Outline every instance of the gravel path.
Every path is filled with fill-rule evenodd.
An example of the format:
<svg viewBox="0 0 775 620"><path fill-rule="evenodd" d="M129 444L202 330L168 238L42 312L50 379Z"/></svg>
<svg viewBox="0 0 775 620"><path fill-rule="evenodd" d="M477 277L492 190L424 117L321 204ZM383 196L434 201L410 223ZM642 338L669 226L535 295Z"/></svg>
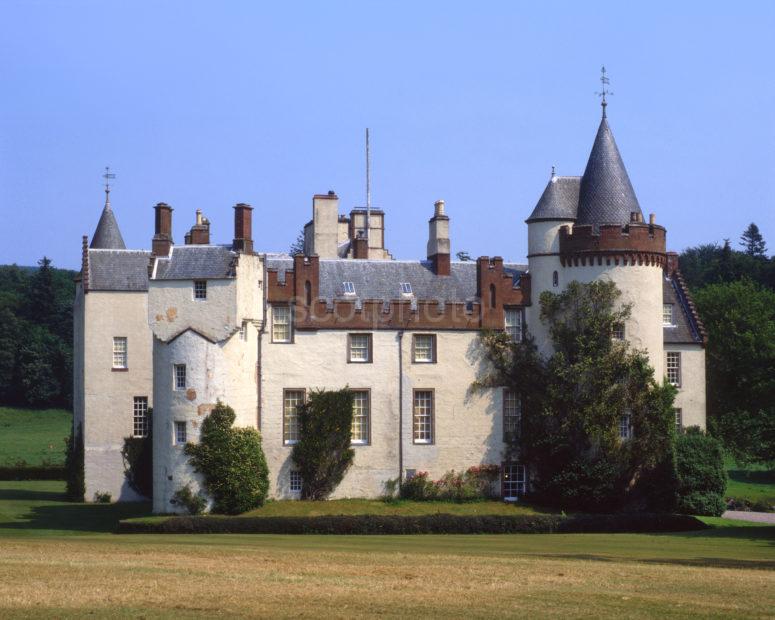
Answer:
<svg viewBox="0 0 775 620"><path fill-rule="evenodd" d="M746 511L725 511L722 516L724 518L762 523L773 524L775 525L775 513L756 512Z"/></svg>

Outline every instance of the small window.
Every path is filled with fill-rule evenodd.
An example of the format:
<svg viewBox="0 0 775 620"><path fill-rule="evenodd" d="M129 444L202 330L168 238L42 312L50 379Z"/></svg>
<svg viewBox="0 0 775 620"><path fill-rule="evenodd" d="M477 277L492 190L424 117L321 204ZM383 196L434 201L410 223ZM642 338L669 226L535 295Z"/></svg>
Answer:
<svg viewBox="0 0 775 620"><path fill-rule="evenodd" d="M522 311L518 308L505 308L505 330L514 342L521 342L522 338Z"/></svg>
<svg viewBox="0 0 775 620"><path fill-rule="evenodd" d="M679 433L683 430L682 409L680 408L675 408L674 410L675 416L675 420L676 432Z"/></svg>
<svg viewBox="0 0 775 620"><path fill-rule="evenodd" d="M133 436L137 438L143 438L148 436L150 423L148 412L148 397L144 396L142 397L134 397L133 410Z"/></svg>
<svg viewBox="0 0 775 620"><path fill-rule="evenodd" d="M346 295L355 295L356 291L355 292L355 287L353 282L346 281L344 282L343 283L343 293Z"/></svg>
<svg viewBox="0 0 775 620"><path fill-rule="evenodd" d="M680 352L666 352L666 371L668 382L672 385L677 387L681 385L681 356Z"/></svg>
<svg viewBox="0 0 775 620"><path fill-rule="evenodd" d="M417 334L413 336L413 363L436 363L436 336L432 334Z"/></svg>
<svg viewBox="0 0 775 620"><path fill-rule="evenodd" d="M305 390L284 390L283 415L283 441L284 445L292 445L298 442L300 434L298 407L305 402Z"/></svg>
<svg viewBox="0 0 775 620"><path fill-rule="evenodd" d="M674 325L673 304L668 303L663 305L663 325L670 326Z"/></svg>
<svg viewBox="0 0 775 620"><path fill-rule="evenodd" d="M113 337L113 368L120 369L127 369L128 357L127 337Z"/></svg>
<svg viewBox="0 0 775 620"><path fill-rule="evenodd" d="M291 342L291 310L290 306L274 306L272 309L272 336L273 342L286 343Z"/></svg>
<svg viewBox="0 0 775 620"><path fill-rule="evenodd" d="M348 334L348 362L355 363L368 363L372 361L372 338L371 334Z"/></svg>
<svg viewBox="0 0 775 620"><path fill-rule="evenodd" d="M248 331L247 322L243 321L240 327L239 332L239 337L241 341L247 342L248 338Z"/></svg>
<svg viewBox="0 0 775 620"><path fill-rule="evenodd" d="M629 413L626 413L620 417L619 426L619 435L620 439L625 440L630 439L632 435L631 416Z"/></svg>
<svg viewBox="0 0 775 620"><path fill-rule="evenodd" d="M186 364L175 364L174 367L174 382L175 390L185 390L187 386L187 379Z"/></svg>
<svg viewBox="0 0 775 620"><path fill-rule="evenodd" d="M174 437L176 445L184 445L187 441L187 429L185 421L174 421Z"/></svg>
<svg viewBox="0 0 775 620"><path fill-rule="evenodd" d="M521 417L521 403L516 392L508 389L503 389L503 426L504 438L512 437L519 432Z"/></svg>
<svg viewBox="0 0 775 620"><path fill-rule="evenodd" d="M205 300L207 297L207 282L204 280L195 280L194 283L194 300Z"/></svg>
<svg viewBox="0 0 775 620"><path fill-rule="evenodd" d="M413 400L413 440L415 444L432 444L434 440L433 433L434 401L434 394L432 390L415 390Z"/></svg>
<svg viewBox="0 0 775 620"><path fill-rule="evenodd" d="M400 289L402 294L405 295L412 295L413 293L412 288L410 283L406 282L402 282L401 284L400 282Z"/></svg>
<svg viewBox="0 0 775 620"><path fill-rule="evenodd" d="M302 479L301 472L297 470L291 470L289 474L289 488L290 492L295 493L300 493L302 490Z"/></svg>
<svg viewBox="0 0 775 620"><path fill-rule="evenodd" d="M524 466L516 463L505 463L502 468L502 493L505 500L514 501L526 493L526 471Z"/></svg>
<svg viewBox="0 0 775 620"><path fill-rule="evenodd" d="M351 442L358 445L365 445L369 444L370 434L370 393L366 390L353 390L353 412Z"/></svg>
<svg viewBox="0 0 775 620"><path fill-rule="evenodd" d="M555 270L553 273L553 287L558 287L559 285L559 280L558 271Z"/></svg>
<svg viewBox="0 0 775 620"><path fill-rule="evenodd" d="M625 328L624 323L615 323L612 328L612 339L615 340L621 341L625 340Z"/></svg>

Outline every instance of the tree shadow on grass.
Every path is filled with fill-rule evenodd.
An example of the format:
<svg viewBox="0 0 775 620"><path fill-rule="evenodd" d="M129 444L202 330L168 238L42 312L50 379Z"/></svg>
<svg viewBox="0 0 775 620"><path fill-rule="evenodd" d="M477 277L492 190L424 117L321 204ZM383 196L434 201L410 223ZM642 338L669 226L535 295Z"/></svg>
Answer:
<svg viewBox="0 0 775 620"><path fill-rule="evenodd" d="M13 500L43 501L66 502L66 497L64 493L51 491L42 491L23 489L0 489L0 501Z"/></svg>
<svg viewBox="0 0 775 620"><path fill-rule="evenodd" d="M641 558L625 557L590 554L532 554L530 555L548 559L563 559L604 562L614 562L629 561L638 563L671 565L691 567L738 569L769 570L775 569L775 560L752 560L729 558L709 557L677 558Z"/></svg>

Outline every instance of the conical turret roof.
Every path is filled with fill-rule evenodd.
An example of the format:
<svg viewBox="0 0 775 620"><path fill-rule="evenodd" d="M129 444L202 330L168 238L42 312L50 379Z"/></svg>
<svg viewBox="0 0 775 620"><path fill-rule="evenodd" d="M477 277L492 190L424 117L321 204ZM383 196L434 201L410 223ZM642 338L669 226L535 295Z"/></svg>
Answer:
<svg viewBox="0 0 775 620"><path fill-rule="evenodd" d="M531 215L525 222L529 223L538 221L557 220L566 220L571 221L576 220L579 197L580 176L557 176L553 174Z"/></svg>
<svg viewBox="0 0 775 620"><path fill-rule="evenodd" d="M125 244L109 202L106 198L106 203L93 236L90 246L93 249L126 249Z"/></svg>
<svg viewBox="0 0 775 620"><path fill-rule="evenodd" d="M632 212L642 213L634 191L606 118L603 115L585 171L581 179L576 225L593 224L626 224L630 222Z"/></svg>

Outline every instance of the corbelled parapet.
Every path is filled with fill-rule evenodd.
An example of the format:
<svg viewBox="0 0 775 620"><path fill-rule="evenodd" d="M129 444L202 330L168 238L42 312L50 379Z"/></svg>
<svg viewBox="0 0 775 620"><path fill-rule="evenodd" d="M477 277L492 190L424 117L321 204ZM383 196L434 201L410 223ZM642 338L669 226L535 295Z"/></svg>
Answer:
<svg viewBox="0 0 775 620"><path fill-rule="evenodd" d="M666 228L652 223L647 224L639 221L635 221L623 226L616 224L595 226L591 225L561 226L560 231L560 258L563 266L594 264L635 265L649 264L664 267L666 263Z"/></svg>

